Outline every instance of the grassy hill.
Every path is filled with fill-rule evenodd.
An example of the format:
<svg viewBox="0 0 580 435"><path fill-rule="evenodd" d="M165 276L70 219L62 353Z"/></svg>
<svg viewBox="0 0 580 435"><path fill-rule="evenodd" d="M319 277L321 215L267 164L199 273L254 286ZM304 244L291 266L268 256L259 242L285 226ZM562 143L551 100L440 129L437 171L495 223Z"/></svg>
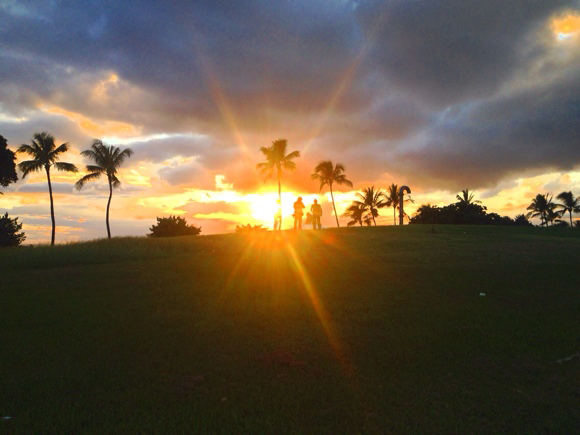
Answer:
<svg viewBox="0 0 580 435"><path fill-rule="evenodd" d="M405 226L274 233L249 238L235 234L168 239L122 238L53 247L41 246L0 251L0 433L164 432L215 433L249 432L260 433L510 432L526 433L545 432L580 433L580 357L558 362L580 352L580 230L488 227Z"/></svg>

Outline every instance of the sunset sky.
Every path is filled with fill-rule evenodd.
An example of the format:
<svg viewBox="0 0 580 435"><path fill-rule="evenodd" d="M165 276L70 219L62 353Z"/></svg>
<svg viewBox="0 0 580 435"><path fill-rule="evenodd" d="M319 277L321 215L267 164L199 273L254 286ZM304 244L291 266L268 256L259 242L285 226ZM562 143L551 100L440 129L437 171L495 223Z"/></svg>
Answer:
<svg viewBox="0 0 580 435"><path fill-rule="evenodd" d="M551 0L508 1L422 0L316 0L76 1L0 1L0 131L12 150L30 141L34 133L47 131L73 148L62 159L82 167L87 163L80 155L95 138L136 152L120 172L121 187L114 192L111 213L112 236L145 235L157 216L179 215L202 229L202 234L231 232L237 224L272 224L278 187L272 182L264 183L255 166L264 159L258 148L280 138L288 139L288 151L299 150L298 169L283 178L285 228L290 225L291 204L299 194L308 206L317 197L324 207L323 226L335 226L327 189L320 193L318 183L309 178L320 159L343 163L355 189L340 188L335 197L340 215L360 188L372 186L385 188L392 183L409 185L415 202L407 212L424 203L449 204L461 189L471 189L489 210L510 217L523 212L537 193L570 191L580 196L580 1ZM106 236L104 217L108 191L104 180L74 192L73 183L82 175L53 172L58 243ZM50 241L49 199L45 175L38 173L9 186L0 197L0 210L23 221L28 244ZM393 224L393 208L381 210L380 224Z"/></svg>

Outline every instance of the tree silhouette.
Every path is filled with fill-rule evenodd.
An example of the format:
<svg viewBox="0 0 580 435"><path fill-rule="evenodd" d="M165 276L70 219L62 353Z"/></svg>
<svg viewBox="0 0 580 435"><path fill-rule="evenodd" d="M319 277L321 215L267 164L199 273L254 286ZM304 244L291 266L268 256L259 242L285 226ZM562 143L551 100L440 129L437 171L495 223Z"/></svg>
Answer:
<svg viewBox="0 0 580 435"><path fill-rule="evenodd" d="M549 194L537 194L535 198L533 199L531 204L527 208L527 210L530 210L529 217L539 217L541 221L541 226L548 225L550 211L554 211L555 205L552 201L552 196L549 196Z"/></svg>
<svg viewBox="0 0 580 435"><path fill-rule="evenodd" d="M22 227L22 223L18 223L18 218L11 219L7 212L4 216L0 215L0 247L11 247L20 245L26 238L25 233L20 231Z"/></svg>
<svg viewBox="0 0 580 435"><path fill-rule="evenodd" d="M378 217L378 209L387 206L387 201L384 193L380 189L375 190L374 186L363 189L362 194L360 191L356 194L360 199L360 201L353 201L353 204L357 205L360 207L365 207L368 213L365 218L373 221L373 222L376 227L376 222L375 218Z"/></svg>
<svg viewBox="0 0 580 435"><path fill-rule="evenodd" d="M86 169L89 173L81 178L75 183L75 187L79 190L88 182L99 179L101 175L106 174L109 186L109 196L106 211L106 225L108 237L111 240L111 234L109 222L109 214L113 188L119 187L121 183L117 176L117 169L120 168L127 158L130 158L134 151L129 148L122 150L118 147L104 144L100 139L95 139L89 150L82 151L80 154L95 162L95 165L87 165Z"/></svg>
<svg viewBox="0 0 580 435"><path fill-rule="evenodd" d="M50 207L52 224L51 245L54 245L55 239L55 220L54 207L50 171L53 166L60 171L77 173L78 169L73 163L58 162L60 155L68 151L69 147L68 143L64 143L56 147L53 136L45 131L41 133L35 133L30 145L26 144L21 145L17 151L19 153L24 153L34 158L31 160L24 161L18 164L19 169L22 171L24 179L30 172L38 172L44 169L46 173L48 182L50 201Z"/></svg>
<svg viewBox="0 0 580 435"><path fill-rule="evenodd" d="M158 223L150 228L151 233L146 235L149 237L169 237L197 235L201 232L201 227L196 227L193 225L188 225L185 219L177 216L170 216L166 218L156 218Z"/></svg>
<svg viewBox="0 0 580 435"><path fill-rule="evenodd" d="M363 226L363 221L366 225L370 225L371 219L364 214L368 212L368 207L364 204L356 202L350 205L346 210L343 216L352 218L347 224L348 227L353 226L357 224L357 223Z"/></svg>
<svg viewBox="0 0 580 435"><path fill-rule="evenodd" d="M286 155L287 147L287 139L279 139L272 142L271 147L261 147L260 150L266 158L266 162L258 163L256 167L262 175L265 175L265 180L273 176L277 177L280 206L279 204L280 210L282 209L281 188L281 180L284 170L293 171L296 169L296 163L292 161L296 158L300 157L299 151L293 151ZM280 223L282 219L280 215Z"/></svg>
<svg viewBox="0 0 580 435"><path fill-rule="evenodd" d="M7 187L11 183L16 182L18 179L16 171L16 167L15 162L16 158L15 153L11 151L8 147L7 141L4 137L0 135L0 186ZM2 195L1 191L0 195Z"/></svg>
<svg viewBox="0 0 580 435"><path fill-rule="evenodd" d="M473 200L474 196L474 192L470 192L468 191L470 190L466 189L461 191L461 195L457 194L456 198L458 201L457 205L469 205L477 203L481 203L481 201L477 200Z"/></svg>
<svg viewBox="0 0 580 435"><path fill-rule="evenodd" d="M560 204L556 204L556 207L561 209L562 215L568 212L570 220L570 226L572 227L573 224L572 219L572 213L580 213L580 198L574 196L571 191L567 192L563 191L557 197L561 202Z"/></svg>
<svg viewBox="0 0 580 435"><path fill-rule="evenodd" d="M400 206L400 200L401 198L399 192L399 186L395 184L391 184L387 190L387 192L385 195L387 206L393 206L393 211L394 225L396 225L396 211ZM415 202L410 198L404 200L404 202Z"/></svg>
<svg viewBox="0 0 580 435"><path fill-rule="evenodd" d="M345 169L344 164L338 163L334 166L331 160L321 161L314 169L315 173L311 175L311 180L319 180L320 184L320 191L325 185L329 186L337 226L340 227L336 210L332 187L334 183L341 185L344 184L353 187L353 183L347 179L344 173Z"/></svg>

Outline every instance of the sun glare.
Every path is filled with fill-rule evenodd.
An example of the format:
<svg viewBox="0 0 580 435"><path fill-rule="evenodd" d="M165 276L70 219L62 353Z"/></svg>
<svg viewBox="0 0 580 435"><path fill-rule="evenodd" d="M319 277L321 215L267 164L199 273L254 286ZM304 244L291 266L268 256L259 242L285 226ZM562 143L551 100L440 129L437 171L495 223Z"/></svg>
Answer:
<svg viewBox="0 0 580 435"><path fill-rule="evenodd" d="M552 22L552 30L556 37L560 40L567 39L580 32L580 14L570 14L562 18L554 19Z"/></svg>

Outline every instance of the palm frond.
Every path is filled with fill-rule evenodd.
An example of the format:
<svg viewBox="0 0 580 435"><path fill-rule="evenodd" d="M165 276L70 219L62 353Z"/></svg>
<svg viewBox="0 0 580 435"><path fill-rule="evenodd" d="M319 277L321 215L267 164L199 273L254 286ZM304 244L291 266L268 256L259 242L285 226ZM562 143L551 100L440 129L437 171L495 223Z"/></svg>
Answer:
<svg viewBox="0 0 580 435"><path fill-rule="evenodd" d="M53 156L57 156L57 155L68 151L69 149L69 145L68 143L64 143L59 146L59 147L50 152L51 157Z"/></svg>
<svg viewBox="0 0 580 435"><path fill-rule="evenodd" d="M300 152L298 151L293 151L284 157L284 160L290 160L301 157L300 156Z"/></svg>
<svg viewBox="0 0 580 435"><path fill-rule="evenodd" d="M29 161L24 161L18 164L18 167L23 174L21 178L25 178L29 173L40 172L44 167L44 163L40 161L36 160L27 160Z"/></svg>
<svg viewBox="0 0 580 435"><path fill-rule="evenodd" d="M78 169L74 164L65 162L55 162L54 165L58 171L71 172L75 173L78 172Z"/></svg>
<svg viewBox="0 0 580 435"><path fill-rule="evenodd" d="M289 171L295 171L296 169L296 163L292 161L286 160L284 160L282 164L283 168Z"/></svg>
<svg viewBox="0 0 580 435"><path fill-rule="evenodd" d="M86 183L99 179L102 174L101 172L94 172L81 177L75 184L75 188L78 190L82 189Z"/></svg>

